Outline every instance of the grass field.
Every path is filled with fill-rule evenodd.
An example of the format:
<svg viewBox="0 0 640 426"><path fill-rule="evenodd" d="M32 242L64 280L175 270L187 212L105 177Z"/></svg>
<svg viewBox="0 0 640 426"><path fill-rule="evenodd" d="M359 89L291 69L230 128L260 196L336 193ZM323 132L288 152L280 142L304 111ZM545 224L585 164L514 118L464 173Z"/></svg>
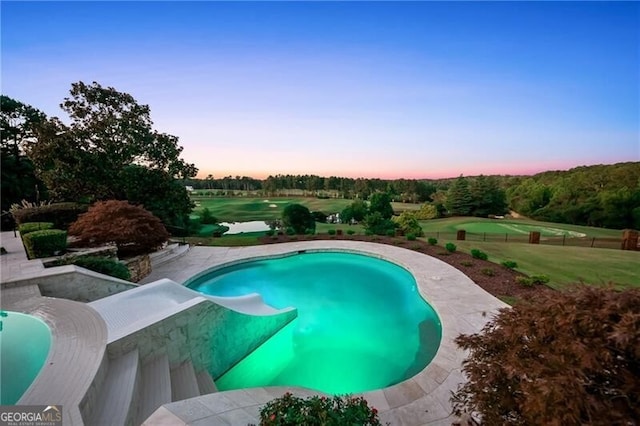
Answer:
<svg viewBox="0 0 640 426"><path fill-rule="evenodd" d="M192 200L198 204L193 213L197 215L205 206L220 222L241 222L255 220L270 220L281 218L283 210L287 205L295 203L301 204L313 211L321 211L327 214L338 213L351 204L354 200L344 199L324 199L305 197L269 198L229 197L211 197L193 196ZM400 212L406 210L417 209L421 206L417 204L392 203L395 212Z"/></svg>
<svg viewBox="0 0 640 426"><path fill-rule="evenodd" d="M527 219L494 219L467 217L457 217L453 218L437 219L426 221L421 221L420 223L424 231L429 234L437 232L448 233L454 233L459 230L464 230L470 233L483 234L481 233L507 235L514 236L528 236L530 231L537 231L541 232L541 236L554 237L565 235L568 237L580 237L585 236L601 238L621 238L622 231L616 230L583 226L536 221Z"/></svg>
<svg viewBox="0 0 640 426"><path fill-rule="evenodd" d="M551 279L550 286L556 288L561 288L569 284L582 282L593 285L602 285L613 282L622 287L640 287L640 252L579 247L565 247L516 243L477 242L465 241L451 241L458 246L458 250L469 253L472 248L477 248L487 253L490 261L499 263L505 260L512 260L518 263L517 270L529 275L545 274ZM447 241L441 240L439 244L444 245Z"/></svg>
<svg viewBox="0 0 640 426"><path fill-rule="evenodd" d="M312 211L321 211L327 214L335 213L341 211L350 204L353 200L339 199L295 198L275 198L271 199L259 198L229 197L192 197L192 200L197 203L197 207L193 210L196 214L206 207L219 221L230 222L239 222L255 220L271 220L281 218L284 209L288 204L298 203L304 205Z"/></svg>

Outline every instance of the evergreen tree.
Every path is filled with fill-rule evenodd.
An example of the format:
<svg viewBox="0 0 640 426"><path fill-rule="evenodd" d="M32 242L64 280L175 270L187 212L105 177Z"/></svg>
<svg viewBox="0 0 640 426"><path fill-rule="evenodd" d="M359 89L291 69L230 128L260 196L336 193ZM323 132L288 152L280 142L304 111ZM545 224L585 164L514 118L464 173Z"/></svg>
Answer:
<svg viewBox="0 0 640 426"><path fill-rule="evenodd" d="M454 216L466 216L471 215L473 208L473 200L468 180L461 175L461 176L454 181L447 193L447 198L445 206L446 206L450 214Z"/></svg>

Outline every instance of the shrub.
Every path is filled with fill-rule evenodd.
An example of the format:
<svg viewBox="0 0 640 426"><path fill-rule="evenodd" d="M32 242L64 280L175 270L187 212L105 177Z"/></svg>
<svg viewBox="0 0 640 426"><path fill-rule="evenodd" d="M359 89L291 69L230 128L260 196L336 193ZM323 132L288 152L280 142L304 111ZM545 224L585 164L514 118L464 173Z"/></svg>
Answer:
<svg viewBox="0 0 640 426"><path fill-rule="evenodd" d="M373 234L395 236L395 232L396 224L391 220L383 217L381 213L376 211L367 215L364 220L364 224L365 228L373 233Z"/></svg>
<svg viewBox="0 0 640 426"><path fill-rule="evenodd" d="M533 282L529 277L521 276L517 276L515 280L516 280L516 283L526 287L533 287L534 283Z"/></svg>
<svg viewBox="0 0 640 426"><path fill-rule="evenodd" d="M21 237L31 232L42 230L50 229L54 228L54 224L50 222L30 222L19 225L18 230L20 233Z"/></svg>
<svg viewBox="0 0 640 426"><path fill-rule="evenodd" d="M509 269L514 269L518 267L518 266L517 262L508 260L506 260L501 263L503 266Z"/></svg>
<svg viewBox="0 0 640 426"><path fill-rule="evenodd" d="M392 219L402 231L406 234L413 234L417 236L423 236L424 234L423 230L420 224L415 216L414 212L406 211L397 216Z"/></svg>
<svg viewBox="0 0 640 426"><path fill-rule="evenodd" d="M415 234L409 233L406 237L408 241L415 241L417 238Z"/></svg>
<svg viewBox="0 0 640 426"><path fill-rule="evenodd" d="M366 400L361 397L340 396L328 397L313 396L306 399L296 397L287 392L281 397L268 402L260 411L260 425L267 426L321 425L326 426L360 425L365 426L376 426L380 425L376 409L369 406Z"/></svg>
<svg viewBox="0 0 640 426"><path fill-rule="evenodd" d="M463 261L459 263L463 266L470 267L468 266L473 266L474 263L471 261Z"/></svg>
<svg viewBox="0 0 640 426"><path fill-rule="evenodd" d="M484 252L478 249L471 249L471 253L472 257L477 259L486 260L488 259L488 255Z"/></svg>
<svg viewBox="0 0 640 426"><path fill-rule="evenodd" d="M367 236L371 236L375 235L374 232L368 229L365 229L364 234Z"/></svg>
<svg viewBox="0 0 640 426"><path fill-rule="evenodd" d="M296 230L292 227L287 227L285 231L286 235L290 236L295 235L296 235Z"/></svg>
<svg viewBox="0 0 640 426"><path fill-rule="evenodd" d="M536 285L540 285L548 283L550 280L550 278L548 276L544 275L532 275L530 278L533 284Z"/></svg>
<svg viewBox="0 0 640 426"><path fill-rule="evenodd" d="M430 237L429 237L427 241L429 242L427 243L431 245L435 245L439 242L438 241L436 238Z"/></svg>
<svg viewBox="0 0 640 426"><path fill-rule="evenodd" d="M334 229L330 229L327 231L329 235L333 235L332 236L336 234L336 230Z"/></svg>
<svg viewBox="0 0 640 426"><path fill-rule="evenodd" d="M305 234L308 235L315 235L315 229L310 229L310 228L306 230L305 229Z"/></svg>
<svg viewBox="0 0 640 426"><path fill-rule="evenodd" d="M130 280L130 270L123 264L114 259L104 258L106 257L90 256L86 256L84 257L78 257L63 263L66 264L72 264L100 273L124 280Z"/></svg>
<svg viewBox="0 0 640 426"><path fill-rule="evenodd" d="M303 234L306 229L315 229L316 227L315 221L308 208L299 204L290 204L284 208L282 216L283 226L292 228L296 234Z"/></svg>
<svg viewBox="0 0 640 426"><path fill-rule="evenodd" d="M354 235L355 233L355 231L351 229L349 229L345 232L349 235Z"/></svg>
<svg viewBox="0 0 640 426"><path fill-rule="evenodd" d="M69 229L70 234L78 237L77 244L81 246L97 246L109 243L115 243L120 255L134 255L152 252L162 246L169 236L161 221L156 217L141 207L132 205L125 201L111 200L110 201L98 202L89 208L88 212L81 215L77 221L73 223Z"/></svg>
<svg viewBox="0 0 640 426"><path fill-rule="evenodd" d="M451 243L446 243L445 246L445 250L446 248L447 252L452 253L456 251L457 247L455 244Z"/></svg>
<svg viewBox="0 0 640 426"><path fill-rule="evenodd" d="M22 237L25 248L30 259L50 257L61 253L65 251L67 246L67 232L62 230L54 229L48 229L46 230L34 231L27 234Z"/></svg>
<svg viewBox="0 0 640 426"><path fill-rule="evenodd" d="M204 208L201 213L200 216L200 220L202 224L215 224L218 222L209 209L210 208Z"/></svg>
<svg viewBox="0 0 640 426"><path fill-rule="evenodd" d="M530 424L553 425L586 424L595 425L634 424L629 420L640 418L640 348L640 317L637 310L640 305L640 288L617 292L611 288L580 286L561 292L542 293L533 300L524 301L501 311L477 334L459 336L455 339L459 347L470 352L463 364L463 373L468 379L452 397L454 413L459 415L463 412L472 413L482 418L483 425L525 425Z"/></svg>
<svg viewBox="0 0 640 426"><path fill-rule="evenodd" d="M18 206L10 210L17 223L20 224L31 222L49 222L53 223L55 229L68 229L69 225L78 219L79 215L87 211L87 206L82 204L72 203L58 203L22 208Z"/></svg>
<svg viewBox="0 0 640 426"><path fill-rule="evenodd" d="M484 275L488 276L490 277L495 276L495 271L491 268L482 268L480 272Z"/></svg>
<svg viewBox="0 0 640 426"><path fill-rule="evenodd" d="M438 217L438 211L437 207L433 204L428 204L424 203L420 208L420 209L413 212L414 216L419 220L426 220L433 219Z"/></svg>
<svg viewBox="0 0 640 426"><path fill-rule="evenodd" d="M265 233L266 236L273 236L275 234L275 230L271 229L269 231L268 229Z"/></svg>
<svg viewBox="0 0 640 426"><path fill-rule="evenodd" d="M327 215L324 213L320 211L312 211L311 214L315 222L326 223L327 219Z"/></svg>

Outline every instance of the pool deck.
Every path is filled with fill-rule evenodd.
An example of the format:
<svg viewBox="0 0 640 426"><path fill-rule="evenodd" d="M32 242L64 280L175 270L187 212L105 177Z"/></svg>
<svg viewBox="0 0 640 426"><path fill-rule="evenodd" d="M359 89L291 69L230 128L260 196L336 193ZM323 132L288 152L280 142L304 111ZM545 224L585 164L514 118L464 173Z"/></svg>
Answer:
<svg viewBox="0 0 640 426"><path fill-rule="evenodd" d="M412 378L390 387L361 394L378 410L381 423L401 426L449 425L457 419L451 414L450 395L464 379L461 368L466 353L455 346L454 339L461 333L479 332L498 310L508 306L479 287L460 271L437 259L410 250L388 245L351 241L326 240L234 248L216 247L193 247L183 255L158 266L140 284L167 278L180 283L213 267L259 257L275 257L301 250L311 251L336 250L368 254L393 261L411 271L417 282L420 293L434 308L442 322L442 340L436 356L428 366ZM236 425L259 424L259 410L267 402L289 391L295 395L307 396L321 393L310 390L292 387L266 387L214 393L164 405L154 412L143 424L151 426L170 425ZM92 310L83 307L81 303L61 301L59 308L67 310L68 317L75 311L88 317L64 320L65 315L59 316L61 323L71 324L64 329L54 330L54 334L64 335L73 341L73 336L93 336L86 344L91 355L85 359L91 364L79 369L77 364L62 361L58 364L62 370L50 378L69 388L78 380L68 376L64 364L76 371L84 370L82 383L101 355L95 344L105 339L106 331L86 324ZM32 276L44 270L40 261L27 261L19 237L14 238L12 233L2 232L1 242L9 254L1 256L1 282L27 275ZM41 297L36 286L32 295L27 288L8 288L4 285L0 300L5 308L22 306L23 310L35 313L46 305L58 305L55 299ZM74 324L84 323L87 332L74 329ZM72 424L80 424L77 413L72 413ZM64 345L60 345L60 356L64 356ZM50 312L49 317L51 324L51 317L61 315Z"/></svg>
<svg viewBox="0 0 640 426"><path fill-rule="evenodd" d="M442 341L436 356L428 366L414 377L393 386L360 394L378 409L381 422L393 425L450 425L456 418L451 414L450 395L465 380L460 368L466 353L455 346L454 340L460 333L477 333L498 310L508 306L479 287L460 271L437 259L406 249L388 245L351 241L326 240L233 248L219 247L192 247L188 253L155 269L142 283L149 283L161 278L168 278L180 283L213 267L259 257L274 257L303 250L310 251L340 250L368 254L392 261L408 269L415 276L420 293L435 309L442 322ZM320 393L305 389L290 387L267 387L216 393L165 405L156 411L145 424L152 425L203 425L207 424L228 425L259 423L259 409L265 403L289 390L295 395L306 396Z"/></svg>

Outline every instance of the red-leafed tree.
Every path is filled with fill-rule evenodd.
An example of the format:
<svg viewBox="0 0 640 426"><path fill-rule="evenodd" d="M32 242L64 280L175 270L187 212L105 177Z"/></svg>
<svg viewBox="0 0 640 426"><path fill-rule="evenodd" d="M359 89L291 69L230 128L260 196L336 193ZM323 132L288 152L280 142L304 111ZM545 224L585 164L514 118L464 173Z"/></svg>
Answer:
<svg viewBox="0 0 640 426"><path fill-rule="evenodd" d="M456 343L471 353L463 364L463 370L469 380L452 397L455 414L466 412L476 414L484 425L579 425L635 425L640 417L640 289L617 291L613 289L582 286L551 295L546 295L501 311L479 334L458 336Z"/></svg>
<svg viewBox="0 0 640 426"><path fill-rule="evenodd" d="M82 246L96 246L109 243L115 244L120 255L133 255L151 252L161 247L168 239L169 235L160 220L142 207L131 205L126 201L110 200L95 203L70 226L68 234L77 237L75 245Z"/></svg>

